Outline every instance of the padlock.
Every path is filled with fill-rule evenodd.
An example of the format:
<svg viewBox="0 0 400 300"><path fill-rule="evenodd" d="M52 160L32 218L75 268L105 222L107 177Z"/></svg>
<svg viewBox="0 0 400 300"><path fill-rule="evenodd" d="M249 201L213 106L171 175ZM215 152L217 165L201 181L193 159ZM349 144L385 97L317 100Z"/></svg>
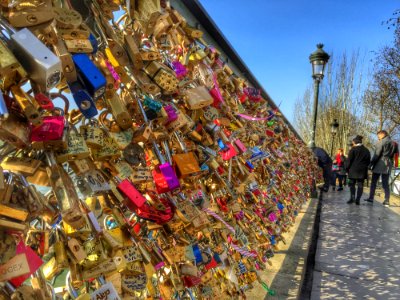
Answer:
<svg viewBox="0 0 400 300"><path fill-rule="evenodd" d="M143 66L142 56L141 56L138 45L137 44L133 37L130 35L126 35L124 36L127 52L130 58L133 63L133 67L136 69L141 69Z"/></svg>
<svg viewBox="0 0 400 300"><path fill-rule="evenodd" d="M26 157L10 156L1 162L1 166L3 169L22 174L26 176L30 176L34 174L38 169L41 165L43 163L39 160L32 158Z"/></svg>
<svg viewBox="0 0 400 300"><path fill-rule="evenodd" d="M56 157L58 163L63 163L67 161L77 160L81 160L89 157L90 153L89 149L86 144L84 137L79 133L74 125L70 124L68 131L67 144L67 149L57 152Z"/></svg>
<svg viewBox="0 0 400 300"><path fill-rule="evenodd" d="M87 196L91 196L96 194L99 193L105 192L110 190L110 187L107 181L102 173L98 170L90 170L86 172L77 177L77 185L83 195Z"/></svg>
<svg viewBox="0 0 400 300"><path fill-rule="evenodd" d="M105 136L104 132L100 127L97 120L93 119L89 119L91 120L88 120L88 124L83 123L80 127L80 132L84 138L86 143L89 148L100 148L104 146L104 136Z"/></svg>
<svg viewBox="0 0 400 300"><path fill-rule="evenodd" d="M10 82L13 81L18 83L17 76L18 74L21 80L22 79L26 77L26 72L23 68L20 63L17 59L12 52L2 40L0 43L0 75L3 80L6 80L5 77L8 77ZM6 85L4 88L6 89Z"/></svg>
<svg viewBox="0 0 400 300"><path fill-rule="evenodd" d="M34 126L38 126L42 125L42 120L41 116L39 112L40 107L36 100L28 95L28 94L24 92L20 86L12 86L11 89L12 94L15 100L18 104L26 117Z"/></svg>
<svg viewBox="0 0 400 300"><path fill-rule="evenodd" d="M145 203L147 201L145 197L140 193L128 179L125 179L121 181L117 178L117 187L118 189L123 195L129 199L129 202L127 202L127 206L131 208L131 210L135 211L138 208L142 207Z"/></svg>
<svg viewBox="0 0 400 300"><path fill-rule="evenodd" d="M121 154L118 146L113 139L109 133L106 133L107 136L104 139L104 144L102 148L98 149L91 149L91 153L93 160L98 161L103 161L108 160L115 159L121 156Z"/></svg>
<svg viewBox="0 0 400 300"><path fill-rule="evenodd" d="M71 281L71 274L69 271L66 276L66 287L69 294L73 299L80 300L90 300L91 298L90 294L86 292L79 294L74 287Z"/></svg>
<svg viewBox="0 0 400 300"><path fill-rule="evenodd" d="M77 263L80 263L87 258L87 254L86 253L83 249L83 247L79 241L77 239L73 238L69 238L67 242L67 245L69 249Z"/></svg>
<svg viewBox="0 0 400 300"><path fill-rule="evenodd" d="M59 230L56 229L55 232L56 240L54 244L54 248L56 264L57 264L57 269L62 269L67 267L68 265L68 259L65 245L65 241L61 239Z"/></svg>
<svg viewBox="0 0 400 300"><path fill-rule="evenodd" d="M38 39L27 29L25 28L17 32L3 19L0 20L3 27L7 29L10 34L10 40L8 41L15 55L23 67L29 74L30 79L36 83L39 87L45 91L48 91L60 82L62 73L62 68L60 59L53 53Z"/></svg>
<svg viewBox="0 0 400 300"><path fill-rule="evenodd" d="M160 149L159 149L157 144L153 140L153 150L157 157L160 163L152 172L158 193L164 193L168 191L172 191L180 187L180 183L177 177L173 168L169 163L165 161L164 157L161 153Z"/></svg>
<svg viewBox="0 0 400 300"><path fill-rule="evenodd" d="M165 94L171 94L177 91L178 85L178 81L174 73L164 65L160 64L161 63L154 61L150 61L144 68L145 73L163 90Z"/></svg>
<svg viewBox="0 0 400 300"><path fill-rule="evenodd" d="M203 86L197 86L199 87L192 88L185 91L184 96L188 108L193 110L202 108L212 104L214 100L213 99L208 90Z"/></svg>
<svg viewBox="0 0 400 300"><path fill-rule="evenodd" d="M42 144L33 146L36 149L40 148L47 149L53 148L55 150L62 149L64 146L63 140L65 140L65 130L64 132L65 124L65 119L63 115L52 115L48 116L43 116L42 118L43 122L40 126L32 127L31 132L31 141L35 144ZM53 141L60 141L59 145L54 145L59 143Z"/></svg>
<svg viewBox="0 0 400 300"><path fill-rule="evenodd" d="M81 210L79 206L79 198L74 187L73 183L71 179L63 168L57 165L56 160L54 153L50 152L46 152L46 156L47 162L49 166L47 170L53 190L60 208L61 213L63 220L71 226L77 229L82 228L85 224L85 220L82 215Z"/></svg>
<svg viewBox="0 0 400 300"><path fill-rule="evenodd" d="M109 109L110 112L113 116L117 124L123 129L127 129L131 127L132 125L132 120L128 111L123 102L117 93L113 91L107 91L106 95L105 96Z"/></svg>
<svg viewBox="0 0 400 300"><path fill-rule="evenodd" d="M83 85L78 81L70 83L68 83L68 86L71 91L72 94L76 104L79 109L84 116L84 117L89 119L97 115L98 113L97 109L93 100L88 91L84 89Z"/></svg>
<svg viewBox="0 0 400 300"><path fill-rule="evenodd" d="M53 49L55 53L59 58L61 62L62 66L63 74L67 82L76 82L77 80L77 74L76 70L75 65L72 59L72 55L69 53L67 48L63 40L59 39L57 43L53 45Z"/></svg>
<svg viewBox="0 0 400 300"><path fill-rule="evenodd" d="M178 133L175 130L174 135L178 143L180 150L184 152L183 153L175 154L171 157L174 163L177 174L180 178L184 178L188 176L192 176L197 175L201 172L198 162L193 152L187 152L186 147L182 141Z"/></svg>
<svg viewBox="0 0 400 300"><path fill-rule="evenodd" d="M96 290L93 292L90 298L91 300L95 300L100 299L106 297L110 299L121 300L115 288L111 282L107 282L107 283L100 277L99 276L98 280L101 286Z"/></svg>
<svg viewBox="0 0 400 300"><path fill-rule="evenodd" d="M91 97L95 100L102 96L105 92L106 80L101 72L90 59L87 54L73 54L72 58L75 64L78 74L78 76L88 92Z"/></svg>
<svg viewBox="0 0 400 300"><path fill-rule="evenodd" d="M51 2L50 4L47 2L40 6L29 7L21 7L23 8L17 6L18 9L10 9L7 17L12 26L17 27L15 28L27 27L40 24L51 21L54 17L54 13L51 9Z"/></svg>

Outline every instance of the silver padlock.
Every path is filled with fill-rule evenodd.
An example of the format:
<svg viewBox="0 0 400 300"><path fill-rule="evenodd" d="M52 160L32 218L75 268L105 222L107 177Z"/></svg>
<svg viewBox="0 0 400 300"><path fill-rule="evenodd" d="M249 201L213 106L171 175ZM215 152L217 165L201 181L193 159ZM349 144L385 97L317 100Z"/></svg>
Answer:
<svg viewBox="0 0 400 300"><path fill-rule="evenodd" d="M8 43L17 59L28 73L30 78L38 87L45 91L49 91L60 82L62 75L62 65L60 59L41 42L29 29L25 28L17 31L10 25L4 19L0 18L0 25L9 35Z"/></svg>

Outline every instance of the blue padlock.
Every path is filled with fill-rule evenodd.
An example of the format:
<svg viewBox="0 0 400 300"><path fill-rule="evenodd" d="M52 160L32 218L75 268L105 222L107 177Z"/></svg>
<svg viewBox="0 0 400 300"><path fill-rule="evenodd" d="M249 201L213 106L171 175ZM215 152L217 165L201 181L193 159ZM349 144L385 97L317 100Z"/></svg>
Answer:
<svg viewBox="0 0 400 300"><path fill-rule="evenodd" d="M94 102L92 98L89 94L80 83L81 82L76 81L76 82L68 84L76 104L79 109L84 116L84 117L88 119L93 117L97 115L98 113L97 109Z"/></svg>
<svg viewBox="0 0 400 300"><path fill-rule="evenodd" d="M106 79L102 73L95 65L92 61L87 54L79 53L72 56L74 62L80 79L82 83L85 87L92 98L95 100L102 96L105 92L106 86Z"/></svg>
<svg viewBox="0 0 400 300"><path fill-rule="evenodd" d="M92 54L95 54L98 50L98 42L95 36L91 33L90 32L89 38L88 38L90 43L91 43L93 50Z"/></svg>

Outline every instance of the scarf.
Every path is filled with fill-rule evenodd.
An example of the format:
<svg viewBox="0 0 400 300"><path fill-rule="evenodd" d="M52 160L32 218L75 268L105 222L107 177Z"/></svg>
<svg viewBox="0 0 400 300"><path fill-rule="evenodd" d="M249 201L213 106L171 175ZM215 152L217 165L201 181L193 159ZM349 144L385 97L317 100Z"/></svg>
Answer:
<svg viewBox="0 0 400 300"><path fill-rule="evenodd" d="M341 166L342 165L341 154L338 153L336 156L336 162L338 166Z"/></svg>

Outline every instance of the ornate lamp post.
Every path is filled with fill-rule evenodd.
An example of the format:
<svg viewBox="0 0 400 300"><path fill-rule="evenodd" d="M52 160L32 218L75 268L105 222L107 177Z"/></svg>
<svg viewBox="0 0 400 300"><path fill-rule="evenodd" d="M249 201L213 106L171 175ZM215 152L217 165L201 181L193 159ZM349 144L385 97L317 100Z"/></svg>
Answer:
<svg viewBox="0 0 400 300"><path fill-rule="evenodd" d="M313 113L313 117L311 127L312 128L311 137L310 147L313 148L315 147L315 136L317 117L318 102L319 92L319 85L322 80L324 76L325 67L330 57L323 49L323 44L317 44L317 50L312 53L309 57L310 62L312 65L312 76L314 80L314 98Z"/></svg>

